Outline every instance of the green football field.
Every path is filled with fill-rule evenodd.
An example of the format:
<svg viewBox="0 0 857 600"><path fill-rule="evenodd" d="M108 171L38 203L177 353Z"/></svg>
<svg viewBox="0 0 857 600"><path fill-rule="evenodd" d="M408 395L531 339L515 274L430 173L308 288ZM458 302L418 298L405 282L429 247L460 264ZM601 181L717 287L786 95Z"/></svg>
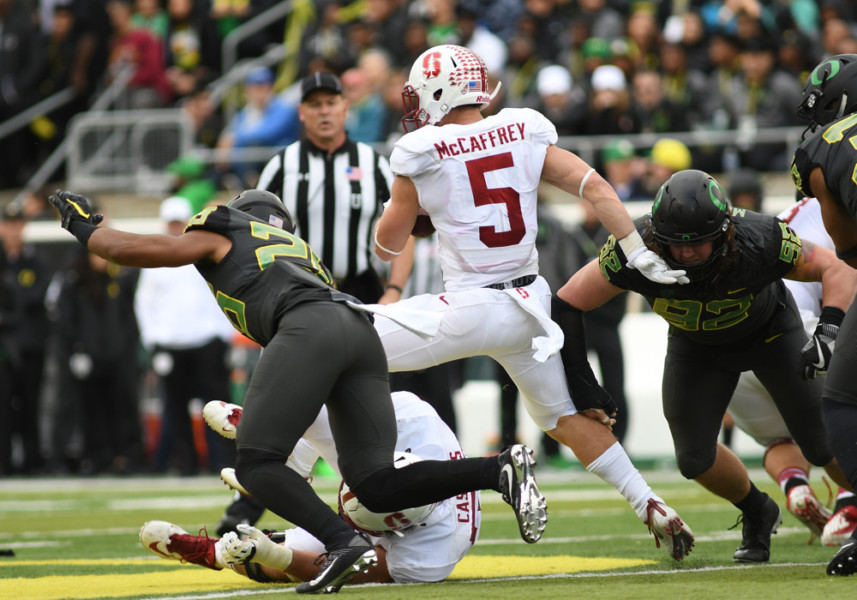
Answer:
<svg viewBox="0 0 857 600"><path fill-rule="evenodd" d="M778 600L857 597L857 578L828 578L824 568L835 550L810 541L809 532L788 513L772 543L772 561L766 565L736 565L730 558L740 539L740 527L730 530L738 515L736 508L666 470L643 473L658 493L676 508L695 532L696 546L688 559L677 564L661 549L657 549L651 536L616 491L585 471L574 469L536 472L548 501L549 523L541 542L532 546L520 541L513 515L496 493L484 492L482 529L479 541L448 581L439 584L344 586L339 596L351 598L468 598L491 599L570 598L590 600L615 598L639 600L673 598ZM0 599L50 600L94 598L152 599L267 598L294 593L294 585L257 584L227 570L219 572L154 557L139 544L138 530L147 519L169 520L194 533L205 526L212 531L232 496L217 477L205 476L190 478L126 478L0 479ZM754 480L785 509L783 495L762 472L753 471ZM333 503L338 481L316 479L316 487L325 499ZM259 526L282 529L283 523L267 512ZM823 481L812 481L823 501L828 497Z"/></svg>

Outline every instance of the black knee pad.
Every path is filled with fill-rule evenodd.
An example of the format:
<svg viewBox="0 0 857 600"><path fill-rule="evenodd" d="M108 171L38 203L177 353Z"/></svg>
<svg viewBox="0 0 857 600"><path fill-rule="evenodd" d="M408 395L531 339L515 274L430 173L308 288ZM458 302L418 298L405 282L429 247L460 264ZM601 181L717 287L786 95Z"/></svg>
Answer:
<svg viewBox="0 0 857 600"><path fill-rule="evenodd" d="M248 562L243 565L245 570L246 576L251 580L262 583L272 583L275 581L269 577L263 572L262 565L254 562Z"/></svg>
<svg viewBox="0 0 857 600"><path fill-rule="evenodd" d="M710 453L708 452L702 455L696 454L677 454L677 465L681 475L687 479L691 480L695 479L704 473L713 466L716 456L716 446Z"/></svg>
<svg viewBox="0 0 857 600"><path fill-rule="evenodd" d="M246 489L251 491L252 481L259 468L271 463L276 463L283 464L288 460L288 456L284 456L280 453L257 449L240 449L237 454L235 465L235 473L237 478Z"/></svg>

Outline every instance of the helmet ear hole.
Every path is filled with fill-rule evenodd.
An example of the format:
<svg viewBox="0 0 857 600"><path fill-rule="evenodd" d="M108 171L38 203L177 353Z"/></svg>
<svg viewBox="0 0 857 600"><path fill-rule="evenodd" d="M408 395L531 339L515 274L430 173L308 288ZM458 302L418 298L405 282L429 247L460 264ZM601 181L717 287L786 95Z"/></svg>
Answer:
<svg viewBox="0 0 857 600"><path fill-rule="evenodd" d="M435 101L439 101L441 99L442 95L442 91L443 90L439 89L434 92L433 97Z"/></svg>

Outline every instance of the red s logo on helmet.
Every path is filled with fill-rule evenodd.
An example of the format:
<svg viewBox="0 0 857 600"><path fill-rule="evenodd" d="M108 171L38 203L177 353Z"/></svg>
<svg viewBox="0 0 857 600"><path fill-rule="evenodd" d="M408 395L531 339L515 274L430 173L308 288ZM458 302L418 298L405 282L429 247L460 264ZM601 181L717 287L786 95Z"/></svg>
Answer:
<svg viewBox="0 0 857 600"><path fill-rule="evenodd" d="M423 74L426 79L430 79L436 77L440 74L441 64L440 65L441 52L433 52L426 55L423 60Z"/></svg>

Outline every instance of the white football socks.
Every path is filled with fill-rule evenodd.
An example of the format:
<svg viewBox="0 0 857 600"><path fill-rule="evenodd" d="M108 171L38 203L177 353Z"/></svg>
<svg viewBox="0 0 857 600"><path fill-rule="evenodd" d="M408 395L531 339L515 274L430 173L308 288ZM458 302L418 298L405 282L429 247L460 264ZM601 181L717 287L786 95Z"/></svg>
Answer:
<svg viewBox="0 0 857 600"><path fill-rule="evenodd" d="M644 522L648 519L647 509L649 497L663 502L661 498L655 494L631 462L622 445L617 441L596 459L587 466L587 470L598 475L601 479L615 487L629 503L640 519Z"/></svg>

